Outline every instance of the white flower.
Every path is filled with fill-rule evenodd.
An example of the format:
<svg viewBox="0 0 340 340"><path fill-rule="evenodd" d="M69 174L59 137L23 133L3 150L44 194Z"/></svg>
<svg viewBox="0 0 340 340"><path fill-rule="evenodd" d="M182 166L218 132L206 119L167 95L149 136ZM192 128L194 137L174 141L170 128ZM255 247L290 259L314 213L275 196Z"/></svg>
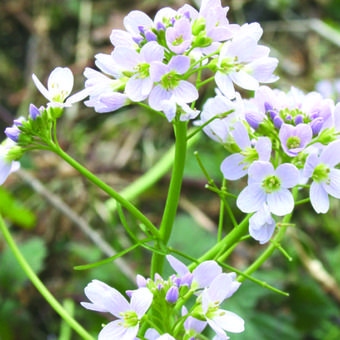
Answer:
<svg viewBox="0 0 340 340"><path fill-rule="evenodd" d="M56 106L63 107L70 106L75 103L80 101L89 95L85 89L75 94L70 97L68 97L73 89L74 79L72 71L68 68L56 67L51 73L48 79L47 85L47 89L40 81L35 74L32 74L32 78L38 90L42 93L45 98L49 100L48 106Z"/></svg>

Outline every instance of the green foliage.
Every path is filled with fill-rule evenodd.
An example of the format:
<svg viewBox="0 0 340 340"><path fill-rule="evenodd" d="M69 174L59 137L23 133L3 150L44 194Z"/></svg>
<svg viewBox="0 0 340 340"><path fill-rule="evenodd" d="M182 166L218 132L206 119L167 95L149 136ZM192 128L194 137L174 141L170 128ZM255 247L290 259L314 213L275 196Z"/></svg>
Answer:
<svg viewBox="0 0 340 340"><path fill-rule="evenodd" d="M36 217L34 213L24 207L18 202L14 196L10 194L7 190L0 186L0 214L7 218L16 225L26 229L34 228L36 221Z"/></svg>

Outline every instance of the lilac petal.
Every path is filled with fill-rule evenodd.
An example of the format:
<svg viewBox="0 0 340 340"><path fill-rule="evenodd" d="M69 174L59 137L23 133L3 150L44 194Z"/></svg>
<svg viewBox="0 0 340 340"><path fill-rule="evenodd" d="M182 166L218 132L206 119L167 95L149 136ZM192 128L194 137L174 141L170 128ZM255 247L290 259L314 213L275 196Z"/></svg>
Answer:
<svg viewBox="0 0 340 340"><path fill-rule="evenodd" d="M250 213L255 212L261 208L265 202L266 200L266 194L259 185L258 183L253 183L255 184L250 184L245 188L242 190L237 199L237 205L240 210L246 213Z"/></svg>
<svg viewBox="0 0 340 340"><path fill-rule="evenodd" d="M228 179L229 180L236 180L241 178L247 174L248 170L246 166L248 164L243 162L243 161L245 157L239 153L236 153L231 155L224 159L224 160L221 165L221 171L223 174L224 178Z"/></svg>
<svg viewBox="0 0 340 340"><path fill-rule="evenodd" d="M261 184L264 178L265 177L271 175L274 173L274 169L273 165L269 162L259 161L254 161L249 168L248 173L248 183L256 183Z"/></svg>
<svg viewBox="0 0 340 340"><path fill-rule="evenodd" d="M97 109L97 112L101 113L114 111L122 107L128 103L126 95L121 93L115 92L111 92L113 93L107 93L100 96L99 99L100 102L105 105L106 109L103 111L98 111Z"/></svg>
<svg viewBox="0 0 340 340"><path fill-rule="evenodd" d="M223 329L228 332L237 333L243 332L244 330L244 320L236 314L232 312L223 310L218 310L216 314L213 319L213 320L217 325Z"/></svg>
<svg viewBox="0 0 340 340"><path fill-rule="evenodd" d="M326 213L329 209L329 198L327 193L322 184L314 182L311 184L310 191L310 197L311 203L314 209L317 213Z"/></svg>
<svg viewBox="0 0 340 340"><path fill-rule="evenodd" d="M82 306L88 309L103 312L109 312L115 316L119 318L121 312L124 312L130 309L130 306L126 299L115 289L102 282L98 280L94 280L86 286L84 291L86 296L92 303L92 304L84 302Z"/></svg>
<svg viewBox="0 0 340 340"><path fill-rule="evenodd" d="M190 58L186 56L180 55L178 56L176 56L172 57L168 65L169 66L171 70L175 70L178 74L183 74L189 69L190 65Z"/></svg>
<svg viewBox="0 0 340 340"><path fill-rule="evenodd" d="M153 299L153 295L148 288L141 288L133 292L131 299L131 306L134 311L135 311L139 319L146 313L149 308L151 304Z"/></svg>
<svg viewBox="0 0 340 340"><path fill-rule="evenodd" d="M276 224L270 213L267 205L265 204L263 208L255 213L249 220L249 232L251 236L262 244L268 242L272 235L275 229Z"/></svg>
<svg viewBox="0 0 340 340"><path fill-rule="evenodd" d="M112 54L112 58L114 63L117 64L124 69L130 71L134 71L134 67L139 63L141 58L137 51L131 48L123 46L119 46L114 49L114 50Z"/></svg>
<svg viewBox="0 0 340 340"><path fill-rule="evenodd" d="M320 159L321 162L330 166L330 167L334 167L340 163L340 140L336 140L336 141L331 142L322 152Z"/></svg>
<svg viewBox="0 0 340 340"><path fill-rule="evenodd" d="M248 65L249 68L252 69L252 76L258 81L262 83L271 83L276 81L280 78L277 76L273 75L273 73L276 68L278 64L278 58L264 57L262 58L257 59L249 64Z"/></svg>
<svg viewBox="0 0 340 340"><path fill-rule="evenodd" d="M190 272L186 265L184 264L173 256L171 255L167 255L166 258L170 265L175 271L179 276L183 276Z"/></svg>
<svg viewBox="0 0 340 340"><path fill-rule="evenodd" d="M195 86L187 81L181 80L176 88L173 89L173 95L176 100L176 101L180 102L189 103L195 101L198 97L199 95L197 90Z"/></svg>
<svg viewBox="0 0 340 340"><path fill-rule="evenodd" d="M243 150L247 147L250 147L251 145L250 140L247 129L246 128L242 122L238 121L233 125L234 131L233 129L232 134L236 143L239 147L242 151Z"/></svg>
<svg viewBox="0 0 340 340"><path fill-rule="evenodd" d="M159 82L164 75L170 72L170 68L169 66L157 61L155 62L154 62L150 65L149 72L151 79L155 82Z"/></svg>
<svg viewBox="0 0 340 340"><path fill-rule="evenodd" d="M126 16L125 17L123 22L126 29L128 31L136 35L140 33L139 27L145 27L150 28L153 26L153 22L148 15L147 16L144 12L137 10L133 10Z"/></svg>
<svg viewBox="0 0 340 340"><path fill-rule="evenodd" d="M292 211L294 207L294 199L291 193L288 189L281 189L281 190L273 192L267 195L267 202L270 212L278 216L284 216L292 212Z"/></svg>
<svg viewBox="0 0 340 340"><path fill-rule="evenodd" d="M318 156L314 153L310 154L309 154L306 160L303 171L303 176L308 178L312 177L315 167L319 164L319 160Z"/></svg>
<svg viewBox="0 0 340 340"><path fill-rule="evenodd" d="M295 165L289 163L286 163L279 165L277 169L275 170L275 174L280 178L281 182L281 186L284 188L290 188L294 187L298 184L299 178L299 172Z"/></svg>
<svg viewBox="0 0 340 340"><path fill-rule="evenodd" d="M160 336L160 334L155 329L149 328L146 332L144 336L146 338L144 339L153 340L157 340Z"/></svg>
<svg viewBox="0 0 340 340"><path fill-rule="evenodd" d="M214 279L211 283L207 291L206 292L208 295L211 302L215 303L220 304L227 298L228 298L234 294L241 284L241 283L234 280L234 275L230 275L225 273L222 273L217 276Z"/></svg>
<svg viewBox="0 0 340 340"><path fill-rule="evenodd" d="M330 168L329 178L330 182L328 183L323 182L322 185L328 194L336 198L340 199L340 170L338 169L333 169L335 168L331 169Z"/></svg>
<svg viewBox="0 0 340 340"><path fill-rule="evenodd" d="M128 97L133 101L136 102L142 101L147 98L150 93L152 89L153 83L151 79L149 78L138 78L138 76L134 76L130 78L126 84L125 88L125 92Z"/></svg>
<svg viewBox="0 0 340 340"><path fill-rule="evenodd" d="M162 61L164 57L164 48L161 46L156 42L152 41L153 42L149 42L143 46L140 52L140 54L142 58L146 63L150 63L156 61L162 62Z"/></svg>
<svg viewBox="0 0 340 340"><path fill-rule="evenodd" d="M232 72L230 75L230 77L234 83L242 88L249 90L256 91L254 90L258 89L259 85L258 81L252 76L243 70L241 70L237 72Z"/></svg>
<svg viewBox="0 0 340 340"><path fill-rule="evenodd" d="M11 162L8 162L4 159L5 158L0 156L0 185L1 185L5 182L11 171L12 166Z"/></svg>
<svg viewBox="0 0 340 340"><path fill-rule="evenodd" d="M160 85L156 85L152 90L149 96L148 103L149 101L149 106L155 110L159 110L158 111L162 110L163 106L162 105L162 101L167 100L168 100L172 97L172 93L166 90Z"/></svg>
<svg viewBox="0 0 340 340"><path fill-rule="evenodd" d="M271 140L267 137L259 137L257 142L256 145L256 150L258 154L259 158L260 161L264 161L268 162L269 161L271 156L272 146Z"/></svg>
<svg viewBox="0 0 340 340"><path fill-rule="evenodd" d="M121 68L119 68L114 59L112 54L109 55L107 54L100 53L95 55L95 63L98 68L103 72L107 74L111 75L115 78L119 78L123 75L122 74Z"/></svg>
<svg viewBox="0 0 340 340"><path fill-rule="evenodd" d="M222 73L223 72L217 71L215 77L215 81L217 85L220 90L226 97L230 99L235 98L236 94L233 83L229 76Z"/></svg>
<svg viewBox="0 0 340 340"><path fill-rule="evenodd" d="M121 340L131 340L135 339L139 329L139 325L138 325L134 327L125 327L121 320L118 320L111 322L104 327L101 331L98 336L98 340L118 339Z"/></svg>
<svg viewBox="0 0 340 340"><path fill-rule="evenodd" d="M136 45L136 44L132 38L131 33L124 31L126 30L117 29L113 29L110 36L110 40L113 46L117 47L120 46L132 47Z"/></svg>
<svg viewBox="0 0 340 340"><path fill-rule="evenodd" d="M214 261L204 261L195 268L192 274L193 274L194 280L198 283L199 287L197 288L204 288L210 285L210 284L218 275L222 273L222 268Z"/></svg>

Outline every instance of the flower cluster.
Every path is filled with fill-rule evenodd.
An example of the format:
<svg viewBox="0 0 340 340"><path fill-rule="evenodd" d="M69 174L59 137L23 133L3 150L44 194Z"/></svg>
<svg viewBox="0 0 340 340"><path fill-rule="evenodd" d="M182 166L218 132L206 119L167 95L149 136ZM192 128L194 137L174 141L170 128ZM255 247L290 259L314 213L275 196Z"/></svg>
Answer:
<svg viewBox="0 0 340 340"><path fill-rule="evenodd" d="M82 306L90 310L111 313L116 319L105 326L99 334L98 340L115 339L134 340L138 336L143 335L145 339L152 340L179 339L196 339L198 335L203 332L208 324L216 334L216 339L228 339L226 332L238 333L244 331L244 321L238 315L220 308L221 302L233 295L241 284L235 280L236 275L232 273L223 273L221 268L215 261L205 261L198 265L192 272L181 262L169 254L167 258L171 266L177 273L166 280L156 273L155 279L147 279L137 274L137 283L138 289L126 292L130 299L130 303L115 289L97 280L92 281L85 289L85 294L92 303L82 302ZM195 296L195 301L189 311L184 305L191 296Z"/></svg>
<svg viewBox="0 0 340 340"><path fill-rule="evenodd" d="M257 44L263 32L258 23L241 25L230 24L226 17L228 8L222 8L220 0L203 0L199 11L189 5L185 5L176 11L170 8L164 8L158 11L153 20L142 11L132 11L124 19L125 30L113 29L110 38L115 50L110 54L97 54L95 63L101 72L86 67L84 74L86 78L85 86L89 94L89 99L84 103L100 113L113 111L132 102L148 101L148 105L154 110L163 112L170 122L175 118L183 121L195 118L200 113L187 105L198 100L202 71L209 68L213 73L215 81L221 92L230 99L236 96L234 84L249 90L256 90L260 83L269 83L278 79L273 74L278 62L276 58L269 57L270 48Z"/></svg>
<svg viewBox="0 0 340 340"><path fill-rule="evenodd" d="M200 124L207 122L212 117L220 115L223 111L235 110L225 117L217 118L203 128L206 134L226 147L231 154L221 163L221 170L226 180L237 180L248 174L248 185L242 190L237 199L237 205L244 213L254 213L249 222L249 234L262 243L268 242L275 230L276 222L272 215L283 216L290 214L294 210L295 202L291 189L305 186L310 188L309 195L312 206L317 213L326 213L329 208L329 195L340 199L340 170L335 168L340 162L340 142L338 138L340 129L340 104L335 105L332 99L324 99L317 91L305 94L300 90L292 87L288 93L278 90L273 90L266 86L260 86L255 92L253 98L231 101L220 93L214 98L209 99L203 108Z"/></svg>

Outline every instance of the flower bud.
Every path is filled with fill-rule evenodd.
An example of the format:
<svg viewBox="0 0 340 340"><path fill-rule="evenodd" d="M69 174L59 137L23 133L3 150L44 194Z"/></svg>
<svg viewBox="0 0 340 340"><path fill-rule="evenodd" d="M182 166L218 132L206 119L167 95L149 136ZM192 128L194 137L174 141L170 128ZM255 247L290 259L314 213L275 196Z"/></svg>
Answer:
<svg viewBox="0 0 340 340"><path fill-rule="evenodd" d="M166 301L173 304L177 302L179 295L179 291L177 286L173 286L167 291L166 296Z"/></svg>

